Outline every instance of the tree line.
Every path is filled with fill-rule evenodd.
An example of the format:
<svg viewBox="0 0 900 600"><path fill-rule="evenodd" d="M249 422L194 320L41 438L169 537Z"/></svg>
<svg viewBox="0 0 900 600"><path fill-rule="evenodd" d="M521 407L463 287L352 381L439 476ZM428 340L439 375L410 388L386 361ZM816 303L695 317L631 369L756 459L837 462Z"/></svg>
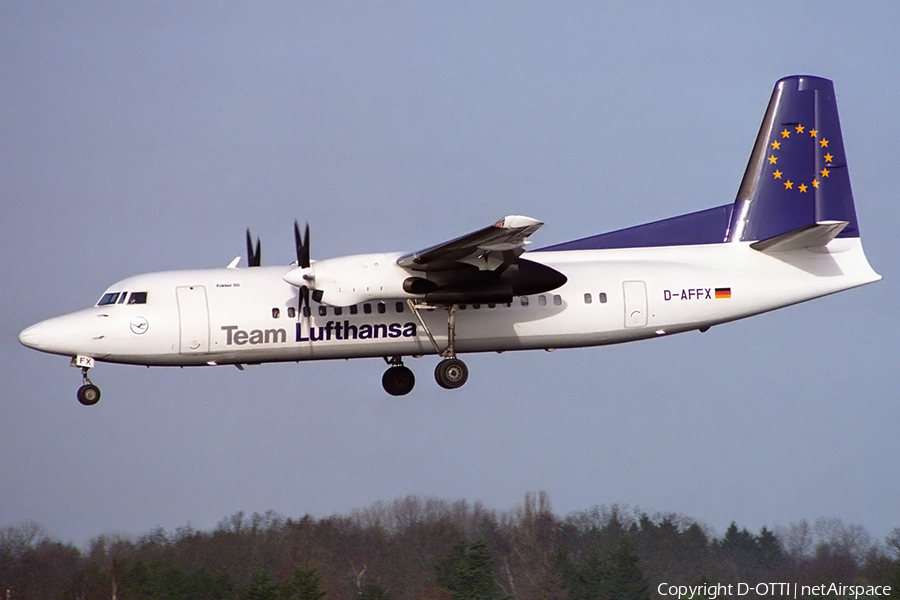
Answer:
<svg viewBox="0 0 900 600"><path fill-rule="evenodd" d="M892 598L900 598L900 526L882 542L873 540L863 528L834 519L806 520L753 533L732 523L722 536L681 514L649 514L631 506L600 506L564 517L553 514L546 493L528 494L516 510L500 512L476 503L410 496L327 518L286 518L273 512L247 514L240 512L223 519L213 531L198 531L188 525L169 532L159 528L135 539L119 536L98 536L83 548L49 538L36 523L24 523L0 529L0 599L225 600L415 600L645 600L657 596L658 586L784 582L812 585L827 583L892 586Z"/></svg>

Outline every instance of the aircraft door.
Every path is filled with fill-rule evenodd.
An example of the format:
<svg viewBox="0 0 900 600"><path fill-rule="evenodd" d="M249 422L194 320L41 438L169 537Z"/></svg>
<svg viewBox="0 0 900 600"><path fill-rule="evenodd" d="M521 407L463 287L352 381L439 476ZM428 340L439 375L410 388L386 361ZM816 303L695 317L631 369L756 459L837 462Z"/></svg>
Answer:
<svg viewBox="0 0 900 600"><path fill-rule="evenodd" d="M209 349L209 317L206 291L204 286L178 286L176 291L179 315L180 347L180 352L184 354L192 354L207 353Z"/></svg>
<svg viewBox="0 0 900 600"><path fill-rule="evenodd" d="M637 327L642 327L647 325L648 315L646 285L645 281L625 281L623 284L624 306L625 315L624 324L626 328Z"/></svg>

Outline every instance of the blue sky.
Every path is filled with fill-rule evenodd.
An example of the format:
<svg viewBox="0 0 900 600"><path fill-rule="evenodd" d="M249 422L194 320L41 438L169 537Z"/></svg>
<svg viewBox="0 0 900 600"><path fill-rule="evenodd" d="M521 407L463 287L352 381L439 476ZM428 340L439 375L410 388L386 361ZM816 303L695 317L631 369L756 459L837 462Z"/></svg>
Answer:
<svg viewBox="0 0 900 600"><path fill-rule="evenodd" d="M81 543L102 533L140 534L156 526L209 528L237 510L323 516L410 494L477 500L497 509L514 508L529 490L546 490L560 515L611 502L682 513L722 532L732 520L751 529L825 516L863 525L876 538L899 526L900 468L897 352L895 190L900 97L895 2L852 8L845 3L728 5L719 3L239 3L37 2L0 4L0 277L0 357L7 371L0 412L0 527L33 518L56 537ZM103 365L91 372L105 396L89 410L74 399L80 376L65 360L20 347L17 332L36 321L91 305L112 282L139 272L224 266L242 252L245 227L262 236L265 263L292 261L292 219L311 222L315 257L425 247L483 226L506 214L527 214L547 223L533 239L539 247L733 201L774 81L795 72L834 79L860 227L869 260L885 280L870 286L711 330L619 347L467 357L471 380L452 393L430 384L435 358L408 361L421 382L412 395L398 400L383 394L380 360L180 370Z"/></svg>

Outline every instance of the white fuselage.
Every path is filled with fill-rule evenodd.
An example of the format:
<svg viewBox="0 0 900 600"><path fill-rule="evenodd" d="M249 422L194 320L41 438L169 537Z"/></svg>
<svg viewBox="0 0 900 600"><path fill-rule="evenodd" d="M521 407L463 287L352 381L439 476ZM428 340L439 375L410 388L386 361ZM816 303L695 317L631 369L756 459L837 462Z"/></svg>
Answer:
<svg viewBox="0 0 900 600"><path fill-rule="evenodd" d="M456 314L456 353L591 346L618 343L709 327L880 280L867 262L858 238L838 239L821 248L766 254L752 249L745 243L630 249L531 252L526 258L552 267L568 277L566 285L545 294L514 298L511 304L461 305ZM282 279L292 266L216 269L151 273L128 278L109 287L109 292L147 292L146 304L107 304L45 321L23 331L19 338L30 347L61 355L88 356L101 361L144 365L177 366L436 354L436 350L419 320L406 301L410 296L340 308L313 303L309 318L298 311L299 290ZM440 349L447 344L447 310L439 308L419 311Z"/></svg>

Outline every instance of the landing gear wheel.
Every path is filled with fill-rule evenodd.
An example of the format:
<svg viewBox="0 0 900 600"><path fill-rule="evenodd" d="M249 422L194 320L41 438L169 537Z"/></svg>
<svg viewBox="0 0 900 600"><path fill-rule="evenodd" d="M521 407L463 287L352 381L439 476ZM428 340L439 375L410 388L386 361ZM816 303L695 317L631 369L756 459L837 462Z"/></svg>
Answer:
<svg viewBox="0 0 900 600"><path fill-rule="evenodd" d="M101 393L98 387L89 383L83 385L78 389L77 396L79 401L82 405L89 406L95 405L99 400L101 396Z"/></svg>
<svg viewBox="0 0 900 600"><path fill-rule="evenodd" d="M468 378L468 369L464 362L456 358L448 358L439 362L435 369L435 380L443 389L455 389L460 387L465 384Z"/></svg>
<svg viewBox="0 0 900 600"><path fill-rule="evenodd" d="M410 393L415 384L415 377L412 371L408 368L401 365L389 367L384 373L382 379L382 384L386 392L393 396L401 396Z"/></svg>

